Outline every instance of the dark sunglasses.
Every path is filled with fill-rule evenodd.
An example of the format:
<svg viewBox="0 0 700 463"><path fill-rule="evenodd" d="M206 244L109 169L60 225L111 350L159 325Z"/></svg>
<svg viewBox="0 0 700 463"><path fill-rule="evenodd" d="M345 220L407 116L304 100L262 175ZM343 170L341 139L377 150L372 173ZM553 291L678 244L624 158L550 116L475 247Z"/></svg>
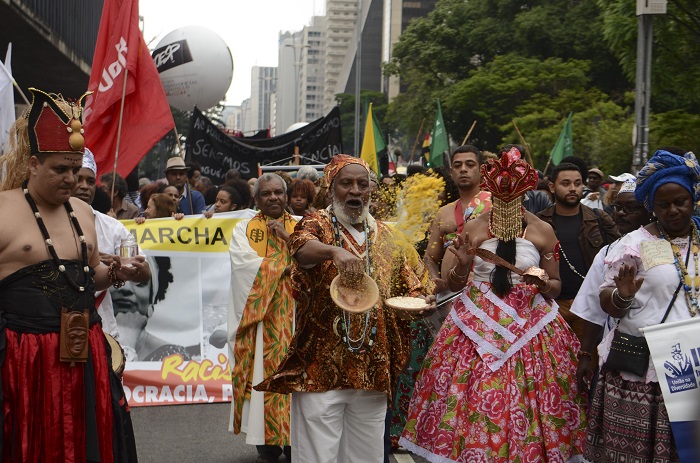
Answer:
<svg viewBox="0 0 700 463"><path fill-rule="evenodd" d="M623 206L618 204L611 204L610 206L613 211L613 212L617 213L621 211L622 211L626 214L630 214L638 212L643 209L644 205L627 205Z"/></svg>

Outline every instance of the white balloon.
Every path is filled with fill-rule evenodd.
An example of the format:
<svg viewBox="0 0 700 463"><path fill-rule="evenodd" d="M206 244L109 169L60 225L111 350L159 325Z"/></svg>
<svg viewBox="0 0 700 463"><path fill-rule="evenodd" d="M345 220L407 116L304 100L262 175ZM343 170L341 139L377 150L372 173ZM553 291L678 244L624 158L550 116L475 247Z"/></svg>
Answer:
<svg viewBox="0 0 700 463"><path fill-rule="evenodd" d="M296 130L305 126L309 125L309 123L307 122L298 122L294 123L287 128L284 133L288 133Z"/></svg>
<svg viewBox="0 0 700 463"><path fill-rule="evenodd" d="M231 84L233 75L233 60L229 48L220 36L208 29L200 26L186 26L172 31L161 40L152 55L159 73L169 104L182 111L191 111L196 106L203 111L213 107L223 99Z"/></svg>

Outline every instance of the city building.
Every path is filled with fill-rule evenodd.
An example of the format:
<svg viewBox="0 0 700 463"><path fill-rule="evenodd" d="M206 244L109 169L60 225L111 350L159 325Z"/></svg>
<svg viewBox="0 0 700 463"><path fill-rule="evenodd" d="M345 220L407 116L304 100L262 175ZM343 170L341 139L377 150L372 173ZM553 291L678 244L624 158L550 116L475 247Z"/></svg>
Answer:
<svg viewBox="0 0 700 463"><path fill-rule="evenodd" d="M391 60L394 45L398 42L400 36L406 29L410 21L414 19L427 16L434 8L437 0L386 0L384 4L381 59L384 64ZM400 93L400 82L398 77L394 76L391 77L383 76L382 79L381 91L388 95L389 102Z"/></svg>
<svg viewBox="0 0 700 463"><path fill-rule="evenodd" d="M325 62L324 53L326 44L325 35L326 17L316 16L311 19L311 24L303 29L302 34L303 46L301 50L298 70L299 74L299 103L297 107L297 113L296 122L311 122L326 115L324 108L324 78Z"/></svg>
<svg viewBox="0 0 700 463"><path fill-rule="evenodd" d="M300 54L304 45L302 31L292 32L287 31L279 33L279 41L278 62L275 121L273 125L274 134L278 135L284 133L289 126L297 122L297 111L299 103L299 90L300 86L299 71L301 60Z"/></svg>
<svg viewBox="0 0 700 463"><path fill-rule="evenodd" d="M271 127L272 112L271 99L272 94L275 93L277 84L277 67L269 67L253 66L251 70L251 87L250 108L249 113L246 113L244 119L246 136L247 134Z"/></svg>
<svg viewBox="0 0 700 463"><path fill-rule="evenodd" d="M339 82L341 71L346 60L354 60L354 52L350 56L349 49L355 33L357 10L357 0L326 0L325 48L324 59L325 63L324 82L324 94L323 103L325 112L329 111L336 105L335 94L344 92L345 86L344 81L339 91Z"/></svg>

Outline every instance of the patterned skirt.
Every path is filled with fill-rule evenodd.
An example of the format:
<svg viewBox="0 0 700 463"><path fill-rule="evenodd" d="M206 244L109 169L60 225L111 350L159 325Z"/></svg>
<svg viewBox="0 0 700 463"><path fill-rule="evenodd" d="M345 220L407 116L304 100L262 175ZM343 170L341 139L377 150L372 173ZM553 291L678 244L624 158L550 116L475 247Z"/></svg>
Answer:
<svg viewBox="0 0 700 463"><path fill-rule="evenodd" d="M598 463L653 463L680 462L678 456L660 386L657 382L647 383L623 380L617 372L605 371L599 377L596 386L589 416L590 423L586 440L584 455L587 461Z"/></svg>
<svg viewBox="0 0 700 463"><path fill-rule="evenodd" d="M587 422L584 409L585 397L578 393L575 378L578 341L569 327L550 305L522 286L498 302L491 293L488 300L481 291L467 290L465 296L473 302L473 307L463 296L445 322L425 360L411 401L407 423L399 444L432 462L504 463L581 462Z"/></svg>
<svg viewBox="0 0 700 463"><path fill-rule="evenodd" d="M411 323L411 353L408 362L401 373L398 378L397 385L392 404L392 417L390 425L390 435L393 448L398 446L398 442L406 423L407 416L409 405L414 389L415 383L426 355L433 341L433 337L424 320L420 320Z"/></svg>

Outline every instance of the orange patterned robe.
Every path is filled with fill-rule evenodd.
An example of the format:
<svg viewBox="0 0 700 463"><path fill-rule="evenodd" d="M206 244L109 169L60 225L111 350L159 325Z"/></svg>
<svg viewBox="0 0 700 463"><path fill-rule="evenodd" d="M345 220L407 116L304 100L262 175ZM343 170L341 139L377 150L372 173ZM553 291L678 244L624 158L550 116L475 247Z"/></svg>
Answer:
<svg viewBox="0 0 700 463"><path fill-rule="evenodd" d="M285 242L269 233L265 223L268 218L259 213L253 219L240 222L234 230L230 248L232 267L231 296L229 306L229 340L233 387L232 416L232 429L234 433L247 432L246 442L255 445L289 445L290 412L288 395L253 392L251 386L273 373L286 354L292 335L294 304L289 277L283 275L285 267L291 264L290 253ZM291 233L296 223L292 217L285 213L284 220L286 230Z"/></svg>

